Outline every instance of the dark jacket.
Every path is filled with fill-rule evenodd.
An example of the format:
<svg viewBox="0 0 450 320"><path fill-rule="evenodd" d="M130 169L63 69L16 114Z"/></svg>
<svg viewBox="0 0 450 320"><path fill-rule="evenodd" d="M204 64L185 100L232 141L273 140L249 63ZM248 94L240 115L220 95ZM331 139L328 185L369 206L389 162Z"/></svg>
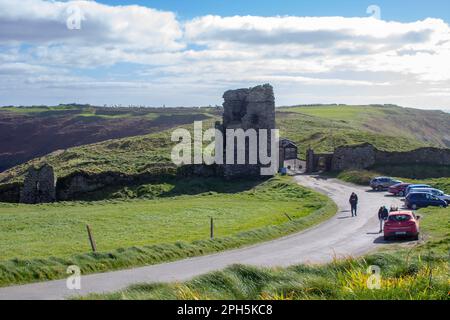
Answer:
<svg viewBox="0 0 450 320"><path fill-rule="evenodd" d="M357 205L358 201L358 196L356 194L352 194L350 197L349 201L352 206Z"/></svg>
<svg viewBox="0 0 450 320"><path fill-rule="evenodd" d="M381 220L386 220L388 218L389 212L387 209L388 208L383 207L379 209L378 214L378 218Z"/></svg>

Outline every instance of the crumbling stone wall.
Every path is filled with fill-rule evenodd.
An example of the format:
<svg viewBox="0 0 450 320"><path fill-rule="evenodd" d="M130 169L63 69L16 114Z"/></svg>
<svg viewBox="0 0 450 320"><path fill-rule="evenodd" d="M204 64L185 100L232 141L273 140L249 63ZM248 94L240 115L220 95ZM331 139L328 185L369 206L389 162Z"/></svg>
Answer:
<svg viewBox="0 0 450 320"><path fill-rule="evenodd" d="M252 129L269 129L267 130L275 129L275 100L272 85L266 84L251 88L232 90L226 91L223 96L224 100L223 106L224 108L223 119L223 123L216 124L216 128L222 132L224 137L223 145L226 150L226 140L225 135L227 129L241 129L245 130ZM250 164L247 155L245 164L228 164L223 164L223 173L225 178L229 178L245 176L260 176L261 163L254 164ZM270 148L270 133L268 136L268 148ZM245 152L248 156L249 149L247 144ZM237 150L235 145L234 155L236 160ZM226 152L224 152L224 159L226 159Z"/></svg>
<svg viewBox="0 0 450 320"><path fill-rule="evenodd" d="M136 174L130 175L118 172L113 172L89 173L81 171L72 173L58 180L56 189L57 191L57 201L64 201L78 199L83 199L90 194L93 194L106 188L113 187L121 188L121 187L129 185L136 185L161 181L168 178L175 177L177 174L177 169L174 165L168 164L165 166L151 168L151 170Z"/></svg>
<svg viewBox="0 0 450 320"><path fill-rule="evenodd" d="M332 163L332 170L338 171L350 169L367 169L375 166L392 165L408 165L412 164L433 165L450 165L450 149L443 149L430 147L420 148L412 151L398 152L380 151L370 144L366 143L361 145L340 147L335 150Z"/></svg>
<svg viewBox="0 0 450 320"><path fill-rule="evenodd" d="M409 164L416 164L439 165L450 165L450 149L432 148L421 148L406 152L389 152L376 150L375 157L375 165L393 165L404 164L405 162Z"/></svg>
<svg viewBox="0 0 450 320"><path fill-rule="evenodd" d="M56 180L53 167L45 163L42 167L38 168L30 167L27 172L20 194L20 202L28 204L45 203L52 202L56 200Z"/></svg>
<svg viewBox="0 0 450 320"><path fill-rule="evenodd" d="M340 171L352 169L369 169L376 166L391 165L405 165L416 164L429 165L450 166L450 149L444 149L429 147L416 149L416 150L401 152L392 152L379 150L369 143L350 146L342 146L335 149L334 153L328 154L317 154L311 149L308 150L306 156L306 172L314 172L318 171L320 158L324 159L325 163L331 163L328 169L334 171Z"/></svg>
<svg viewBox="0 0 450 320"><path fill-rule="evenodd" d="M332 161L331 170L336 171L351 169L363 169L372 167L376 162L376 155L378 151L375 147L370 144L369 143L353 146L344 146L336 148L333 157Z"/></svg>

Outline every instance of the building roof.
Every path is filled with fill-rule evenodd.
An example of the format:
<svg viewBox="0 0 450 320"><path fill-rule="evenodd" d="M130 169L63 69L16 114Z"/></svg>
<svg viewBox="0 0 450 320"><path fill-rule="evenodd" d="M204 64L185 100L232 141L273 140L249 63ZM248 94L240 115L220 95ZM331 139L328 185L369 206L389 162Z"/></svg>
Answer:
<svg viewBox="0 0 450 320"><path fill-rule="evenodd" d="M281 138L280 141L280 146L283 148L297 148L296 144L292 141L288 139L284 138Z"/></svg>

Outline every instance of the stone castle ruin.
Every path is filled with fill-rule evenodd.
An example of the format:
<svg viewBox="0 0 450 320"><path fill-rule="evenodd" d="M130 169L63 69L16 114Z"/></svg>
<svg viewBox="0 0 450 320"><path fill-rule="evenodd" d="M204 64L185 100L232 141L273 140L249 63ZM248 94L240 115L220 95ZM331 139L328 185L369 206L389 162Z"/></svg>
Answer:
<svg viewBox="0 0 450 320"><path fill-rule="evenodd" d="M56 180L53 167L47 164L46 164L39 168L31 167L27 171L23 185L20 192L20 203L31 204L54 202L56 199Z"/></svg>
<svg viewBox="0 0 450 320"><path fill-rule="evenodd" d="M226 136L226 129L242 129L245 131L251 129L255 129L259 141L259 134L258 129L268 129L268 141L267 146L270 150L270 130L275 129L275 100L272 85L266 84L251 88L232 90L226 91L223 96L224 100L223 106L224 110L222 123L216 123L216 128L222 132L222 137ZM243 176L261 176L261 167L264 167L258 159L256 164L251 164L249 160L249 142L247 138L245 148L245 164L237 164L237 147L236 142L234 148L234 164L224 164L222 170L223 174L225 178L231 178ZM226 138L224 138L223 144L224 152L224 159L227 159L226 148ZM257 141L257 151L259 154L259 143Z"/></svg>

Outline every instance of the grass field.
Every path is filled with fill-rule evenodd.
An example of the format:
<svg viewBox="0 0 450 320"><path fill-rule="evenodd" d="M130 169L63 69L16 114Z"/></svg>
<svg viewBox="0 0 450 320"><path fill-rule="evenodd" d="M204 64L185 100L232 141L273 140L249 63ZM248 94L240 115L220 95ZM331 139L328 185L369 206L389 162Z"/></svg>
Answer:
<svg viewBox="0 0 450 320"><path fill-rule="evenodd" d="M190 299L194 300L215 299L252 299L275 300L318 299L383 299L387 300L432 299L449 300L450 287L448 265L448 250L450 242L449 228L450 210L442 209L420 209L422 217L422 230L427 241L407 249L401 246L392 246L359 259L349 258L321 266L299 265L286 268L261 268L239 265L232 266L222 271L213 272L183 283L161 284L138 284L117 293L91 295L83 299ZM367 285L370 274L367 268L372 265L380 266L380 289L369 289Z"/></svg>
<svg viewBox="0 0 450 320"><path fill-rule="evenodd" d="M386 173L382 171L382 173L374 171L362 170L351 170L347 171L344 171L337 174L337 178L341 179L341 180L361 185L367 186L372 178L379 176L385 175ZM419 179L415 179L401 175L393 175L397 178L402 181L409 183L422 183L431 185L433 187L443 191L450 194L450 177L428 178Z"/></svg>
<svg viewBox="0 0 450 320"><path fill-rule="evenodd" d="M67 202L37 205L0 204L0 285L58 278L64 275L67 265L78 264L85 273L108 270L166 261L213 252L271 239L304 229L329 217L337 211L335 205L324 196L299 186L287 177L276 177L255 186L248 182L235 183L217 188L222 193L208 192L192 195L174 196L170 194L178 186L159 186L167 195L150 200L144 199L91 202ZM99 254L89 253L90 249L86 229L88 223L93 230ZM215 227L215 240L209 240L210 217L214 217ZM183 188L196 188L195 184L187 184ZM209 183L222 184L221 179ZM243 190L232 194L238 188Z"/></svg>

